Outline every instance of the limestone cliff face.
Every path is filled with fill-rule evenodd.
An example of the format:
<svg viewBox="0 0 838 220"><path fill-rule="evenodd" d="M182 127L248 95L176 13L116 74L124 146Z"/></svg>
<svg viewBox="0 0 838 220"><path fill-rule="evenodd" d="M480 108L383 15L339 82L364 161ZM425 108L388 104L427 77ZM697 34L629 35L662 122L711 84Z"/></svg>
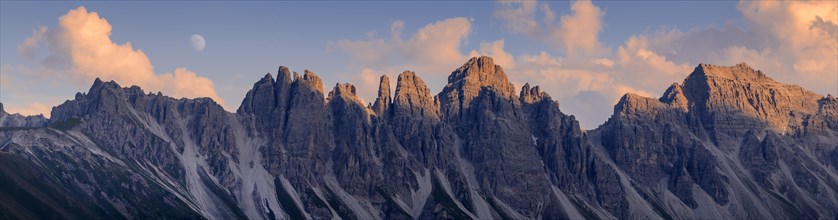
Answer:
<svg viewBox="0 0 838 220"><path fill-rule="evenodd" d="M693 210L693 212L674 212L673 215L691 218L819 218L836 215L824 208L838 204L835 199L811 201L806 197L819 197L837 192L834 159L824 155L835 155L836 130L829 126L835 119L831 103L834 98L821 96L794 85L779 83L743 63L733 66L720 66L701 64L686 78L683 84L673 84L659 100L630 94L625 95L615 107L615 113L605 124L591 132L600 139L591 140L603 147L618 167L638 181L639 189L655 195L671 194L681 201L676 205L669 204L669 209ZM701 212L708 207L716 213L711 216ZM649 202L666 203L667 199L659 197Z"/></svg>
<svg viewBox="0 0 838 220"><path fill-rule="evenodd" d="M799 115L813 115L818 109L818 102L823 96L813 93L798 86L780 83L768 77L760 71L753 69L743 62L734 66L719 66L708 64L700 64L683 83L683 88L687 95L688 102L693 103L691 108L695 109L708 130L713 130L723 135L741 136L748 127L768 127L782 134L789 125L799 125Z"/></svg>
<svg viewBox="0 0 838 220"><path fill-rule="evenodd" d="M238 123L220 106L208 98L190 99L175 99L159 94L146 94L137 86L123 88L114 81L106 82L97 79L87 93L76 94L76 98L55 107L52 112L51 125L60 125L46 130L59 129L66 133L55 142L67 141L74 151L101 156L117 169L125 169L133 184L143 184L132 190L109 190L95 181L77 186L86 189L90 196L110 203L97 203L104 208L114 206L125 216L143 215L129 208L143 206L132 199L133 193L142 193L146 190L168 189L178 203L201 215L215 215L227 218L235 218L244 216L235 204L219 202L231 199L230 194L222 193L221 188L234 187L237 180L232 177L233 168L229 165L239 162L241 154L236 146L233 125ZM63 172L73 172L73 166L91 166L83 161L73 161L79 165L68 165ZM69 176L62 181L81 181L85 176ZM62 147L52 146L52 151L62 151ZM159 204L164 209L174 203ZM122 180L114 179L113 184L119 185Z"/></svg>
<svg viewBox="0 0 838 220"><path fill-rule="evenodd" d="M463 114L463 111L471 106L471 102L482 93L490 91L500 97L509 99L513 99L515 90L512 84L508 81L503 69L499 65L495 65L492 58L484 56L471 58L467 63L451 73L448 78L448 83L438 95L440 100L442 112L451 117L455 117Z"/></svg>
<svg viewBox="0 0 838 220"><path fill-rule="evenodd" d="M399 75L394 97L393 100L393 108L394 114L408 115L426 118L439 118L439 107L423 80L421 80L413 71L405 71Z"/></svg>
<svg viewBox="0 0 838 220"><path fill-rule="evenodd" d="M361 102L354 85L338 83L327 92L317 74L307 70L301 75L283 66L255 82L235 113L227 112L210 99L177 99L96 79L90 90L54 108L50 120L9 115L0 109L0 177L4 180L1 194L15 188L12 200L0 198L0 211L20 217L113 218L302 219L786 219L791 218L834 219L838 214L838 98L820 96L797 86L777 82L742 63L734 66L699 65L682 83L674 83L657 99L627 93L616 105L612 117L597 129L584 131L573 116L562 113L559 103L534 84L515 89L501 68L488 57L473 58L451 73L443 90L434 96L417 73L407 70L398 75L393 91L388 76L380 77L377 99L369 106ZM46 205L48 212L27 208L9 210L5 207L21 207L19 200Z"/></svg>
<svg viewBox="0 0 838 220"><path fill-rule="evenodd" d="M392 101L391 94L389 78L385 75L381 75L380 80L378 94L374 104L372 106L373 111L378 115L382 115L388 110L390 105Z"/></svg>
<svg viewBox="0 0 838 220"><path fill-rule="evenodd" d="M513 95L514 91L500 67L494 64L492 59L488 57L473 58L449 76L449 82L439 95L443 116L455 130L462 141L461 151L463 158L473 164L476 178L480 187L487 196L496 198L499 203L503 201L507 207L522 210L536 210L548 202L550 194L538 193L550 191L550 185L543 172L545 168L534 145L532 132L526 123L527 119L523 114L520 101ZM528 211L520 214L527 216L537 216L537 213Z"/></svg>

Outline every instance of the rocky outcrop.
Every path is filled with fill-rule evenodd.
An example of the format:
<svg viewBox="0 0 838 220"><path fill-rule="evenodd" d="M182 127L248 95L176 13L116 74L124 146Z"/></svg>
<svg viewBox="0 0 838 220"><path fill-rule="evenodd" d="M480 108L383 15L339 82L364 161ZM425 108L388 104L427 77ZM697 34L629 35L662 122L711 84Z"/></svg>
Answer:
<svg viewBox="0 0 838 220"><path fill-rule="evenodd" d="M449 76L449 82L439 95L442 115L451 125L462 141L460 152L465 159L473 164L475 177L481 189L501 215L535 217L539 215L535 210L549 202L551 195L539 192L550 192L550 185L544 172L545 167L533 142L533 133L527 125L527 118L522 114L521 103L513 94L512 84L508 82L502 68L494 64L492 59L488 57L473 58Z"/></svg>
<svg viewBox="0 0 838 220"><path fill-rule="evenodd" d="M838 167L838 147L834 142L838 137L838 107L838 99L830 95L818 100L819 105L818 110L815 114L809 116L807 115L802 116L802 127L798 127L790 125L793 129L789 129L795 132L796 141L803 147L811 152L821 162L827 164L831 164L831 167Z"/></svg>
<svg viewBox="0 0 838 220"><path fill-rule="evenodd" d="M5 127L18 127L16 128L25 127L43 127L47 125L48 119L41 114L32 116L24 116L18 113L10 114L5 111L2 103L0 103L0 128Z"/></svg>
<svg viewBox="0 0 838 220"><path fill-rule="evenodd" d="M574 117L561 112L559 103L538 87L525 84L516 95L502 68L488 57L472 58L449 76L447 85L435 97L416 72L402 71L391 94L389 77L381 76L376 102L366 106L357 95L354 85L338 83L327 93L320 78L308 69L301 75L283 66L254 83L235 113L227 112L210 99L177 99L96 79L90 90L52 109L52 117L39 128L0 128L0 179L4 183L0 189L0 211L19 218L197 218L220 219L731 219L831 219L838 216L838 171L838 98L823 97L796 86L777 82L743 64L728 67L701 64L681 83L672 84L659 99L627 94L619 100L609 121L594 130L583 131ZM46 209L5 207L42 207Z"/></svg>
<svg viewBox="0 0 838 220"><path fill-rule="evenodd" d="M668 104L671 107L681 111L688 112L689 110L689 102L684 94L683 87L677 83L673 83L666 91L663 96L659 100L660 102Z"/></svg>
<svg viewBox="0 0 838 220"><path fill-rule="evenodd" d="M691 134L689 127L693 120L679 109L670 107L656 99L643 97L633 94L625 94L615 107L615 113L607 123L596 130L602 137L603 144L613 160L625 172L641 184L649 187L656 186L663 180L668 178L667 188L687 206L693 209L698 207L698 202L694 200L693 185L700 187L712 197L715 202L725 206L729 200L729 190L723 174L718 172L717 162L709 150L702 147L702 141Z"/></svg>
<svg viewBox="0 0 838 220"><path fill-rule="evenodd" d="M438 95L441 103L441 111L446 115L450 117L455 117L463 114L463 111L471 106L471 102L485 90L490 91L502 98L513 99L515 90L512 84L508 81L506 75L503 70L499 65L495 65L492 58L484 56L472 58L462 66L451 73L448 78L448 83Z"/></svg>
<svg viewBox="0 0 838 220"><path fill-rule="evenodd" d="M232 177L234 168L229 166L239 161L239 153L235 143L232 125L238 122L230 119L230 114L209 98L189 99L176 99L158 94L145 94L138 86L123 88L114 81L106 82L97 79L87 93L78 93L75 98L53 108L51 126L70 133L68 138L77 146L87 146L88 150L118 164L120 169L130 169L130 175L138 175L151 181L144 184L160 187L178 198L177 203L184 203L193 211L202 215L213 215L222 218L239 218L245 216L236 204L228 202L232 199L231 195L224 193L223 188L234 187L237 180ZM106 201L128 199L140 191L129 191L124 193L104 196ZM87 192L93 196L96 190ZM112 201L110 205L120 205ZM124 215L131 212L121 211Z"/></svg>
<svg viewBox="0 0 838 220"><path fill-rule="evenodd" d="M399 75L396 89L393 101L393 108L394 114L434 118L439 117L439 107L423 80L416 76L415 72L409 71L405 71Z"/></svg>
<svg viewBox="0 0 838 220"><path fill-rule="evenodd" d="M716 133L712 137L717 141L726 141L728 136L741 137L749 127L764 127L772 129L776 132L783 133L789 124L799 120L791 113L812 115L818 110L818 101L822 96L806 90L796 85L783 84L775 81L759 71L753 69L743 62L734 66L719 66L708 64L700 64L683 83L683 89L687 94L686 98L701 117L702 122L707 130L712 130Z"/></svg>
<svg viewBox="0 0 838 220"><path fill-rule="evenodd" d="M389 106L392 101L391 94L389 78L385 75L380 76L380 80L377 98L372 106L373 111L378 115L383 115L389 110Z"/></svg>
<svg viewBox="0 0 838 220"><path fill-rule="evenodd" d="M833 152L835 142L834 129L812 129L824 132L806 135L807 119L821 125L828 124L833 116L818 116L818 109L829 108L821 96L794 85L781 84L742 63L730 67L700 64L682 84L673 84L659 100L626 94L615 107L615 113L606 123L593 131L591 136L602 137L591 142L600 142L616 165L638 182L637 191L660 195L672 194L679 199L676 205L664 198L646 199L651 203L668 203L666 210L694 210L690 212L673 211L668 215L696 218L822 218L836 214L823 208L835 205L837 200L831 199L817 202L807 201L803 197L821 197L837 191L834 167L827 168L830 159L815 156L815 151L802 149L818 148L819 154ZM715 214L708 217L708 209Z"/></svg>
<svg viewBox="0 0 838 220"><path fill-rule="evenodd" d="M95 146L97 141L76 130L46 130L51 128L4 130L0 131L0 138L5 144L0 147L0 190L5 194L0 201L0 210L5 218L40 219L56 218L77 219L96 219L105 217L120 218L158 218L197 219L210 214L197 211L190 201L181 194L166 189L176 185L163 185L154 173L144 171L138 167L128 167L129 158L119 157L104 146Z"/></svg>
<svg viewBox="0 0 838 220"><path fill-rule="evenodd" d="M530 84L526 83L522 88L519 97L520 102L530 104L537 103L542 101L546 99L551 99L549 95L545 92L541 91L539 86L535 86L531 88Z"/></svg>

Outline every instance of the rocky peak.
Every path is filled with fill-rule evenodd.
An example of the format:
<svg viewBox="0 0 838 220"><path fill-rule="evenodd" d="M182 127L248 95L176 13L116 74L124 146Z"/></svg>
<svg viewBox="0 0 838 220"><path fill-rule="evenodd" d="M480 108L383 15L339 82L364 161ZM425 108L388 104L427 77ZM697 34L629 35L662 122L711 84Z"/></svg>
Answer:
<svg viewBox="0 0 838 220"><path fill-rule="evenodd" d="M520 93L520 98L519 98L522 103L536 103L546 99L550 100L550 96L545 92L541 91L539 86L535 86L531 88L529 83L526 83L522 88L521 92Z"/></svg>
<svg viewBox="0 0 838 220"><path fill-rule="evenodd" d="M776 131L784 131L793 117L791 113L814 114L818 108L817 100L822 96L796 85L780 83L766 76L762 71L755 70L743 62L733 66L720 66L709 64L700 64L695 69L684 81L681 92L690 103L691 112L697 110L707 128L717 127L721 124L727 124L716 130L737 135L743 131L733 127L741 127L743 122L734 122L729 119L717 118L715 113L728 113L758 120L750 123L757 127L759 123L765 123ZM676 88L672 94L678 93ZM725 130L728 126L731 130Z"/></svg>
<svg viewBox="0 0 838 220"><path fill-rule="evenodd" d="M267 83L271 84L275 83L275 81L270 73L266 73L265 76L258 81L257 82L256 84L260 84Z"/></svg>
<svg viewBox="0 0 838 220"><path fill-rule="evenodd" d="M682 86L674 82L666 91L664 94L659 100L664 103L668 104L672 107L684 111L688 111L689 105L688 101L684 93Z"/></svg>
<svg viewBox="0 0 838 220"><path fill-rule="evenodd" d="M395 113L419 114L419 115L436 117L438 113L438 106L436 106L429 90L423 80L416 75L414 71L405 71L399 75L393 101L393 105Z"/></svg>
<svg viewBox="0 0 838 220"><path fill-rule="evenodd" d="M329 92L328 97L329 100L332 100L336 98L341 98L347 100L351 100L360 103L362 103L360 99L357 97L356 90L355 86L351 84L347 83L342 84L338 83L337 83L331 92Z"/></svg>
<svg viewBox="0 0 838 220"><path fill-rule="evenodd" d="M472 100L480 94L481 90L485 89L489 91L495 92L498 96L507 98L511 100L514 99L514 87L508 80L503 70L499 65L495 65L493 59L486 56L474 57L459 68L451 73L448 78L448 83L439 94L441 104L444 112L448 115L460 115L463 109L467 108Z"/></svg>
<svg viewBox="0 0 838 220"><path fill-rule="evenodd" d="M77 119L72 130L64 132L53 129L0 129L0 162L25 170L9 174L27 174L4 189L44 188L68 202L47 209L79 210L83 218L191 218L254 219L281 217L296 219L436 219L457 218L486 219L554 217L564 219L600 218L609 219L652 219L675 218L700 219L836 219L838 207L836 181L838 118L838 98L813 95L799 87L775 82L758 74L748 77L747 65L728 67L700 65L693 78L682 84L673 84L659 100L626 93L615 107L611 120L596 129L582 132L573 116L564 115L538 86L524 85L518 94L512 94L507 79L491 78L502 71L487 58L475 58L453 74L447 90L438 96L458 118L440 114L440 104L417 74L408 70L399 75L395 93L390 92L389 78L381 76L376 111L388 117L373 121L371 109L349 100L357 100L356 88L349 84L336 84L324 106L321 80L308 70L303 76L280 66L275 78L268 73L253 85L239 110L248 114L231 115L207 99L177 99L143 94L139 87L122 88L114 82L97 81L89 94L78 93L75 99L53 109L54 126L71 116ZM782 134L765 128L785 123L792 132L803 118L804 132ZM53 197L37 196L37 189L19 195L36 195L31 204L56 204ZM0 127L6 126L10 116L3 118L0 103ZM813 115L807 115L812 105L821 108ZM43 212L25 207L22 214ZM125 188L124 193L100 193ZM52 211L40 218L54 218ZM743 131L743 136L728 131Z"/></svg>
<svg viewBox="0 0 838 220"><path fill-rule="evenodd" d="M276 79L277 84L289 84L293 81L291 81L292 73L288 67L284 66L280 66L278 69L277 74L277 81Z"/></svg>
<svg viewBox="0 0 838 220"><path fill-rule="evenodd" d="M224 111L222 107L209 98L205 97L197 98L183 98L175 99L171 97L165 96L159 91L155 94L151 92L145 93L141 87L134 85L127 87L121 87L116 81L103 81L97 78L87 93L77 93L74 100L68 100L52 109L50 122L59 122L73 118L79 119L93 117L125 116L130 117L138 117L137 112L146 112L154 115L163 111L165 106L181 104L187 104L200 109L212 108L213 111ZM271 81L271 76L265 76L264 81Z"/></svg>
<svg viewBox="0 0 838 220"><path fill-rule="evenodd" d="M697 77L706 78L715 77L732 80L743 81L757 81L772 80L761 71L752 69L747 63L742 62L733 66L722 66L711 64L699 64L694 70L688 78Z"/></svg>
<svg viewBox="0 0 838 220"><path fill-rule="evenodd" d="M249 113L266 112L276 106L276 83L270 73L268 73L254 84L251 90L247 92L237 112L240 113Z"/></svg>
<svg viewBox="0 0 838 220"><path fill-rule="evenodd" d="M94 113L97 110L103 110L113 113L117 113L121 104L125 102L125 99L120 85L114 81L103 81L97 77L87 94L76 95L76 100L63 102L65 103L52 109L52 120L65 120L71 117L77 117Z"/></svg>
<svg viewBox="0 0 838 220"><path fill-rule="evenodd" d="M819 104L823 105L825 103L831 103L838 102L838 98L835 97L830 94L827 94L827 96L819 100ZM0 105L0 109L2 106L3 105Z"/></svg>
<svg viewBox="0 0 838 220"><path fill-rule="evenodd" d="M647 97L645 97L632 93L627 93L621 98L615 106L615 114L632 115L654 115L656 114L665 107L659 100Z"/></svg>
<svg viewBox="0 0 838 220"><path fill-rule="evenodd" d="M42 114L29 116L24 116L18 113L11 113L5 112L4 107L2 102L0 102L0 127L42 127L47 125L48 119L43 116Z"/></svg>
<svg viewBox="0 0 838 220"><path fill-rule="evenodd" d="M818 113L824 115L833 115L838 116L838 98L833 97L831 94L823 98L819 100L818 99L819 108ZM838 121L838 118L836 118L835 121Z"/></svg>
<svg viewBox="0 0 838 220"><path fill-rule="evenodd" d="M385 74L380 77L379 89L378 90L378 95L372 107L373 111L378 115L382 115L389 107L391 103L391 97L389 79Z"/></svg>
<svg viewBox="0 0 838 220"><path fill-rule="evenodd" d="M495 65L493 59L487 56L482 56L480 57L474 57L449 75L447 88L452 86L460 89L469 92L485 87L487 87L505 96L512 96L514 93L513 85L509 82L506 75L501 66ZM472 98L478 94L473 94Z"/></svg>
<svg viewBox="0 0 838 220"><path fill-rule="evenodd" d="M254 113L265 114L270 112L275 108L280 108L284 109L289 95L290 86L292 83L292 73L288 67L284 66L279 66L277 73L277 80L273 79L272 75L268 73L253 85L252 89L247 92L237 112L240 113ZM294 73L294 79L298 81L298 74Z"/></svg>
<svg viewBox="0 0 838 220"><path fill-rule="evenodd" d="M91 87L88 92L89 95L95 94L100 92L101 90L105 89L118 90L121 88L119 84L112 80L110 81L105 82L101 80L101 79L97 77L94 81L93 85Z"/></svg>
<svg viewBox="0 0 838 220"><path fill-rule="evenodd" d="M301 83L308 86L321 93L321 94L324 93L324 88L322 82L322 80L313 72L309 70L305 70L302 79Z"/></svg>

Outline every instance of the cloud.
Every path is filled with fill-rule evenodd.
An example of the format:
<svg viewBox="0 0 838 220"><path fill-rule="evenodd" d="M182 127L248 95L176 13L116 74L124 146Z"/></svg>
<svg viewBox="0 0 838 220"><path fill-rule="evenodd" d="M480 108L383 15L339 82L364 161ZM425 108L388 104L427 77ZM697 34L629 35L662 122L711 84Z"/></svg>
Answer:
<svg viewBox="0 0 838 220"><path fill-rule="evenodd" d="M774 2L752 1L742 1L736 7L742 14L750 28L765 44L761 47L745 47L751 51L762 53L763 57L754 60L767 59L781 64L783 68L776 70L767 70L766 74L772 74L783 80L799 83L818 92L834 94L838 93L838 41L838 2L832 1L815 1L811 2L793 1ZM728 50L729 54L724 54L731 58L755 58L736 56L744 54L740 51L734 50Z"/></svg>
<svg viewBox="0 0 838 220"><path fill-rule="evenodd" d="M628 51L624 54L622 50L632 48L628 43L617 50L618 56L639 52L646 49L652 61L658 57L663 58L677 65L687 65L693 66L699 63L711 63L723 65L731 65L745 61L751 66L782 82L798 84L806 88L822 94L838 94L838 26L838 2L826 1L803 2L799 1L743 1L736 5L746 26L727 25L722 28L709 27L692 29L687 31L672 28L662 29L653 33L641 33L632 37L640 47L634 52ZM659 70L665 73L674 67L670 66ZM660 75L666 79L672 79L667 75ZM666 65L659 63L661 68Z"/></svg>
<svg viewBox="0 0 838 220"><path fill-rule="evenodd" d="M471 20L463 17L457 17L437 21L420 28L407 38L401 37L406 24L399 19L390 24L390 39L368 35L368 39L362 40L354 40L342 39L333 44L332 47L348 54L353 61L349 68L359 69L357 73L361 80L353 83L359 83L359 95L366 100L374 100L378 85L378 76L384 73L389 74L398 74L405 70L413 70L420 74L425 80L443 80L455 68L463 63L467 58L461 51L461 47L471 31Z"/></svg>
<svg viewBox="0 0 838 220"><path fill-rule="evenodd" d="M543 33L540 28L541 24L536 20L538 1L498 1L498 3L501 7L495 10L493 13L495 17L505 22L505 25L507 29L514 33L525 34L535 36L539 36ZM550 13L548 19L544 20L552 22L555 18L549 7L542 7L547 9Z"/></svg>
<svg viewBox="0 0 838 220"><path fill-rule="evenodd" d="M345 39L337 41L333 46L349 54L354 60L367 67L381 67L395 65L411 65L431 70L438 70L440 66L451 67L447 65L459 63L464 56L460 51L460 47L471 31L471 22L466 18L458 17L438 21L427 25L419 29L407 39L402 39L401 35L405 25L403 21L398 20L391 23L391 39L374 38L375 36L365 40L349 40Z"/></svg>
<svg viewBox="0 0 838 220"><path fill-rule="evenodd" d="M397 21L392 22L390 30L392 35L393 39L401 39L401 35L402 31L404 28L404 22L400 20L395 20Z"/></svg>
<svg viewBox="0 0 838 220"><path fill-rule="evenodd" d="M359 79L362 80L358 83L363 86L356 87L358 93L360 94L359 97L364 103L369 103L375 100L377 94L379 84L380 76L383 75L380 71L372 70L374 69L365 68L360 71L360 75Z"/></svg>
<svg viewBox="0 0 838 220"><path fill-rule="evenodd" d="M608 105L613 104L625 93L630 92L645 95L652 95L645 87L629 84L640 80L637 72L627 72L621 68L628 67L636 69L654 67L641 73L651 75L663 71L672 76L673 69L683 67L668 62L664 56L653 53L645 48L648 44L633 41L632 46L622 49L629 53L623 60L616 60L597 39L602 25L603 11L588 1L571 2L571 12L563 16L553 12L548 5L535 2L503 2L499 5L506 7L495 12L496 16L508 22L510 31L535 37L547 44L570 55L558 57L544 51L540 53L513 55L504 49L506 41L502 39L480 43L478 48L464 55L462 47L471 31L471 21L464 18L445 19L426 25L407 38L403 38L405 23L399 20L391 22L389 38L376 37L373 33L364 40L341 40L332 45L352 57L354 67L359 69L355 83L360 83L358 93L367 100L373 100L378 86L378 78L382 73L397 74L406 69L415 70L428 82L432 90L437 91L443 86L448 74L470 57L484 55L493 57L497 64L503 66L511 80L519 86L527 82L540 85L554 97L574 104L561 107L565 111L581 114L584 127L594 126L593 122L611 115L611 108L597 108L585 100L594 97ZM646 84L655 84L651 79Z"/></svg>
<svg viewBox="0 0 838 220"><path fill-rule="evenodd" d="M518 2L502 1L498 3L501 7L494 11L495 17L505 22L507 29L514 33L523 34L546 43L555 49L566 52L567 56L587 56L607 53L609 49L598 41L598 35L602 28L602 19L605 14L601 9L589 1L575 1L570 4L570 14L560 16L556 24L556 15L547 2L539 4L535 1L522 1Z"/></svg>
<svg viewBox="0 0 838 220"><path fill-rule="evenodd" d="M12 85L10 83L7 75L10 69L12 69L11 65L9 64L2 64L4 65L0 66L0 88L7 88Z"/></svg>
<svg viewBox="0 0 838 220"><path fill-rule="evenodd" d="M634 72L627 72L620 69L620 65L610 59L602 58L585 60L557 57L543 51L535 55L523 54L516 57L516 68L507 69L506 71L511 80L520 83L528 83L541 86L543 91L547 91L552 97L560 102L562 111L576 116L579 120L582 127L589 129L600 124L612 114L612 107L624 93L633 93L645 96L653 96L653 92L634 85L632 79L640 77Z"/></svg>
<svg viewBox="0 0 838 220"><path fill-rule="evenodd" d="M45 36L47 32L47 28L42 26L37 29L33 30L32 36L31 36L18 46L18 51L21 56L29 60L34 60L36 55L35 55L37 47L37 43L42 40Z"/></svg>
<svg viewBox="0 0 838 220"><path fill-rule="evenodd" d="M633 93L645 96L654 96L655 92L646 88L670 84L654 82L660 79L656 75L666 74L678 77L684 77L673 73L685 74L685 70L677 70L683 66L675 65L661 57L643 50L645 44L632 40L628 42L631 46L624 50L631 53L621 63L605 57L597 58L559 57L542 50L539 54L523 54L515 56L504 50L504 40L498 40L493 42L484 42L480 44L480 49L471 52L470 56L488 55L494 57L495 62L504 67L510 80L520 87L525 83L541 86L542 90L547 92L562 103L561 107L562 111L575 115L580 119L580 124L585 128L592 128L608 118L612 112L612 107L624 93ZM629 67L637 69L648 68L643 71L626 71ZM644 82L650 86L642 86L637 82ZM647 81L640 81L639 78L648 79Z"/></svg>
<svg viewBox="0 0 838 220"><path fill-rule="evenodd" d="M495 17L505 22L508 31L528 36L549 46L563 56L556 56L544 50L537 54L522 54L514 57L503 51L503 41L488 44L481 44L481 50L476 54L507 57L499 60L510 60L512 68L505 68L511 80L521 83L526 82L538 85L562 103L562 111L576 115L584 128L592 128L606 119L613 111L609 106L615 104L624 93L633 93L645 96L654 96L672 82L682 79L690 69L688 64L674 62L663 55L652 50L647 36L641 35L630 38L614 52L598 40L598 36L602 29L602 20L605 14L600 8L589 1L577 1L570 3L570 10L568 14L560 15L554 12L548 3L541 3L533 1L513 2L502 1L494 12Z"/></svg>
<svg viewBox="0 0 838 220"><path fill-rule="evenodd" d="M26 40L18 47L21 55L35 57L34 50L40 43L46 45L49 53L41 62L42 66L34 69L44 68L51 70L44 73L61 77L68 77L78 82L88 83L97 77L107 80L114 80L124 85L137 85L149 91L161 91L171 96L192 98L199 97L210 97L223 106L225 101L218 97L214 84L210 79L199 76L195 73L185 68L177 68L173 73L155 73L153 65L146 54L141 50L136 49L128 42L121 44L117 44L110 39L112 27L106 19L102 18L95 12L90 12L83 6L72 10L59 18L59 26L53 30L42 27L34 32L33 36Z"/></svg>
<svg viewBox="0 0 838 220"><path fill-rule="evenodd" d="M440 65L460 63L462 58L464 57L459 48L470 32L471 28L471 23L467 18L459 17L444 20L428 25L420 29L406 41L398 41L397 48L398 52L408 60L417 61L421 64Z"/></svg>
<svg viewBox="0 0 838 220"><path fill-rule="evenodd" d="M672 82L681 82L697 63L709 63L728 65L745 62L780 81L795 83L822 94L838 92L838 2L756 1L742 1L737 6L745 23L745 27L727 24L721 28L711 27L695 27L686 31L675 28L662 28L652 32L646 31L635 34L611 51L599 41L597 36L601 30L604 13L589 1L578 1L571 3L570 14L558 15L552 11L549 4L534 1L512 2L500 1L494 15L506 24L506 29L513 33L522 34L552 47L559 56L543 51L535 55L523 54L513 57L515 68L506 68L512 80L518 82L535 82L564 104L562 110L578 116L583 127L593 128L610 115L611 109L593 103L601 101L612 104L625 93L634 93L650 97L658 97ZM480 54L505 54L502 44L486 45L481 44Z"/></svg>
<svg viewBox="0 0 838 220"><path fill-rule="evenodd" d="M604 48L598 41L598 35L602 28L602 18L604 14L600 8L594 5L589 1L576 1L571 4L571 10L572 14L561 16L559 29L551 29L551 36L559 38L562 48L566 49L568 54L573 54L577 52L603 52ZM552 15L545 2L545 14Z"/></svg>
<svg viewBox="0 0 838 220"><path fill-rule="evenodd" d="M692 66L688 64L679 64L667 59L666 56L657 53L649 48L649 42L648 37L641 35L631 37L622 45L616 51L615 75L620 81L637 88L643 88L651 91L662 92L670 83L681 81L691 70Z"/></svg>

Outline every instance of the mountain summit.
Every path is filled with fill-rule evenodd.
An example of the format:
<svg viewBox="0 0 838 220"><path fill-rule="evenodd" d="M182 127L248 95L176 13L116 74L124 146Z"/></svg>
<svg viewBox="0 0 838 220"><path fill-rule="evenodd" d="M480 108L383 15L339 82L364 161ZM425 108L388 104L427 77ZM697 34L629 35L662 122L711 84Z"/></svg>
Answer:
<svg viewBox="0 0 838 220"><path fill-rule="evenodd" d="M501 96L512 98L515 90L512 85L507 79L507 77L501 66L495 65L493 59L486 56L472 58L467 62L449 75L447 84L439 94L440 102L445 113L451 115L457 115L462 113L462 110L468 108L472 100L480 94L483 90L492 91Z"/></svg>
<svg viewBox="0 0 838 220"><path fill-rule="evenodd" d="M435 96L416 72L404 71L398 77L393 91L388 77L382 75L374 104L361 103L352 84L336 84L328 93L316 73L305 69L302 75L282 66L255 82L234 114L226 111L210 99L177 99L97 79L89 91L52 109L52 118L25 118L0 111L0 196L0 216L11 218L67 218L310 219L791 219L835 219L838 214L838 98L816 94L798 86L780 83L743 63L732 66L701 64L681 83L674 83L657 99L627 93L616 105L612 117L596 129L583 131L574 117L561 112L558 103L536 85L527 84L516 90L501 67L489 57L474 57L452 72L444 89Z"/></svg>

